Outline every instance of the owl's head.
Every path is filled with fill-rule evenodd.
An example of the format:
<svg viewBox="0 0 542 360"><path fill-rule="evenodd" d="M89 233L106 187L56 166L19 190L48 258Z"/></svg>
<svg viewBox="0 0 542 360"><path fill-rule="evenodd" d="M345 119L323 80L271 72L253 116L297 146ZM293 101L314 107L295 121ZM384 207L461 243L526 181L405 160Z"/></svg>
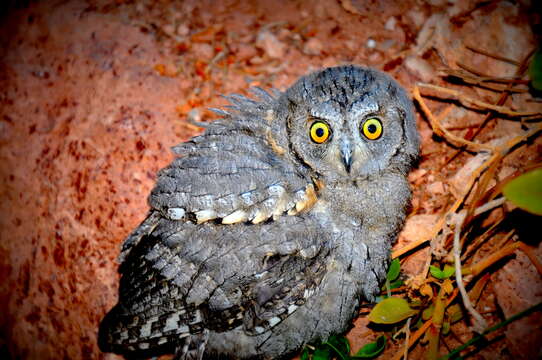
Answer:
<svg viewBox="0 0 542 360"><path fill-rule="evenodd" d="M290 148L297 159L321 177L333 180L343 180L363 178L369 175L377 174L386 168L406 174L418 153L419 141L412 109L412 104L403 88L389 76L376 70L354 66L343 66L326 69L303 77L284 93L279 100L281 112L280 117L286 121L287 136Z"/></svg>

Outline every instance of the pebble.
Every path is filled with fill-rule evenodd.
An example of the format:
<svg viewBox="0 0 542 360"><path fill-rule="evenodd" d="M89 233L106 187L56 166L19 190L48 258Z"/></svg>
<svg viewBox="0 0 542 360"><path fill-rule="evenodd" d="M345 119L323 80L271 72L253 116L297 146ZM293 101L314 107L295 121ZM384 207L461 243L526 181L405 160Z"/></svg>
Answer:
<svg viewBox="0 0 542 360"><path fill-rule="evenodd" d="M177 35L181 36L185 36L189 34L189 30L188 26L184 23L182 23L178 25L176 31Z"/></svg>
<svg viewBox="0 0 542 360"><path fill-rule="evenodd" d="M192 48L193 53L198 59L202 60L207 61L212 59L214 55L214 50L212 46L210 44L206 43L193 43Z"/></svg>
<svg viewBox="0 0 542 360"><path fill-rule="evenodd" d="M437 181L427 185L427 191L433 194L444 194L445 192L445 188L443 182L439 181Z"/></svg>
<svg viewBox="0 0 542 360"><path fill-rule="evenodd" d="M414 75L420 79L424 82L430 82L436 78L435 72L430 64L426 61L419 57L415 56L408 56L405 60L404 64L407 69Z"/></svg>
<svg viewBox="0 0 542 360"><path fill-rule="evenodd" d="M303 48L303 52L308 55L320 55L322 52L323 48L323 44L316 38L310 38L305 44Z"/></svg>
<svg viewBox="0 0 542 360"><path fill-rule="evenodd" d="M280 59L284 57L285 53L285 44L276 38L275 35L268 31L265 31L258 34L256 41L256 46L261 49L271 58L275 58Z"/></svg>
<svg viewBox="0 0 542 360"><path fill-rule="evenodd" d="M392 16L386 21L385 26L384 26L386 30L390 30L391 31L395 30L395 27L397 22L396 18Z"/></svg>

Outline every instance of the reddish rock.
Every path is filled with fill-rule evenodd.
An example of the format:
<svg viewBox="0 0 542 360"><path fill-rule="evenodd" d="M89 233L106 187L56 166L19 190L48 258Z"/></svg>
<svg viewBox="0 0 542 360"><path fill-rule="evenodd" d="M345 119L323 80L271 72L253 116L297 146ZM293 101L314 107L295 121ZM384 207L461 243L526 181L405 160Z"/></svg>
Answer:
<svg viewBox="0 0 542 360"><path fill-rule="evenodd" d="M408 218L396 244L394 246L394 250L398 250L414 242L425 239L426 240L431 238L433 228L439 217L438 215L428 214L421 214L419 215L415 215ZM407 257L401 267L403 274L409 277L413 277L420 274L426 264L426 260L429 253L429 248L427 248L422 251L419 251Z"/></svg>
<svg viewBox="0 0 542 360"><path fill-rule="evenodd" d="M498 303L506 318L516 314L530 307L542 302L542 279L534 266L525 254L518 250L516 253L516 258L511 260L494 276L495 282L494 287ZM505 332L507 341L510 349L515 359L534 359L538 357L542 351L542 330L539 325L542 323L542 315L539 311L525 318L516 321L507 326ZM542 245L538 245L538 249L533 249L533 252L541 262L542 258Z"/></svg>
<svg viewBox="0 0 542 360"><path fill-rule="evenodd" d="M280 59L284 57L285 51L285 45L281 41L276 38L276 36L269 31L265 31L258 34L256 41L256 46L261 49L271 58Z"/></svg>
<svg viewBox="0 0 542 360"><path fill-rule="evenodd" d="M152 185L156 171L172 159L169 148L181 139L176 134L174 106L181 95L181 81L160 75L152 69L160 50L152 36L141 33L138 28L107 19L104 15L86 12L84 3L71 2L51 9L46 3L34 5L31 9L14 13L2 32L10 28L10 39L3 38L3 45L18 51L8 51L3 58L3 75L0 81L3 92L1 116L15 119L4 127L6 137L0 146L2 193L0 212L1 261L4 275L0 288L0 305L2 333L7 335L8 348L14 358L71 359L101 357L95 345L98 321L115 302L117 290L116 258L121 241L144 216L147 210L146 197Z"/></svg>
<svg viewBox="0 0 542 360"><path fill-rule="evenodd" d="M324 47L320 40L316 38L310 38L305 44L303 48L303 52L308 55L319 55L321 54Z"/></svg>

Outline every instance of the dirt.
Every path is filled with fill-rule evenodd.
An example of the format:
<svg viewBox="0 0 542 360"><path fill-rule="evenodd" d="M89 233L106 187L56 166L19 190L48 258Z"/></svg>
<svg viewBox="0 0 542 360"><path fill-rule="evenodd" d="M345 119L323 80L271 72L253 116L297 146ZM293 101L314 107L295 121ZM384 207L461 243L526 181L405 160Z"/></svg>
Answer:
<svg viewBox="0 0 542 360"><path fill-rule="evenodd" d="M158 171L173 159L170 147L204 130L186 121L189 115L205 122L217 118L206 108L226 105L220 94L246 93L250 85L283 90L300 76L322 67L350 63L371 66L388 72L409 90L421 81L456 89L486 102L495 103L501 93L449 81L441 75L444 68L458 69L463 63L490 77L513 77L519 65L467 49L467 45L520 62L535 48L541 16L529 1L379 1L344 0L312 1L77 1L7 2L0 23L0 214L0 355L4 358L56 359L60 358L113 359L114 355L100 353L95 340L100 319L116 301L118 281L116 258L123 238L147 215L146 199ZM464 152L448 162L457 149L435 134L417 106L418 126L422 138L421 159L409 178L415 192L407 225L395 249L428 234L428 228L449 208L473 171L464 164L476 165L480 155ZM542 279L527 257L518 251L515 257L495 268L478 307L492 324L541 301ZM511 325L489 347L474 354L473 358L502 359L534 358L541 352L540 312ZM542 142L538 136L503 160L494 183L541 161ZM486 112L457 108L442 123L458 136L470 136L483 119ZM487 123L475 141L484 142L520 134L525 125L513 119L498 118ZM355 351L381 334L362 315L348 336ZM426 247L404 258L404 276L414 276L421 272L430 250ZM510 96L505 105L514 109L540 111L542 107L528 91ZM466 324L454 327L453 336L443 337L442 354L474 336ZM491 253L509 229L505 228L480 249L479 257ZM540 260L542 253L539 238L518 233L516 240L528 240ZM391 358L401 349L404 339L391 341L381 359ZM444 110L449 104L433 97L426 101L436 114ZM412 349L411 359L424 355L424 343Z"/></svg>

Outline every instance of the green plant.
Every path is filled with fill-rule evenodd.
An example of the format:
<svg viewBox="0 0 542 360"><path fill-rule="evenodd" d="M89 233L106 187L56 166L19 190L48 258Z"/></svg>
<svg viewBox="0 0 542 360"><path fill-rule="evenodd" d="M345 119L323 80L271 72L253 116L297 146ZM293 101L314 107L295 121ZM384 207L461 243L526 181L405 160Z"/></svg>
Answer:
<svg viewBox="0 0 542 360"><path fill-rule="evenodd" d="M536 215L542 215L542 168L537 168L521 175L508 182L503 188L503 193L507 199L520 208ZM540 79L541 85L542 87L542 79Z"/></svg>

